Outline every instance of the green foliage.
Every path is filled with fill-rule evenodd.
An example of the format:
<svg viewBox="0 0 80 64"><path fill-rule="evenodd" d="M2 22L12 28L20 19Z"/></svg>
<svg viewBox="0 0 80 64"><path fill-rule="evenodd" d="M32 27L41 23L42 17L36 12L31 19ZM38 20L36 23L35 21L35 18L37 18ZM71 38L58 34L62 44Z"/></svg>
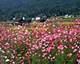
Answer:
<svg viewBox="0 0 80 64"><path fill-rule="evenodd" d="M16 16L16 18L20 18L21 16L30 17L34 17L39 14L42 13L44 13L49 17L56 14L59 15L71 14L78 15L80 14L80 10L79 12L80 8L79 5L80 7L80 0L22 0L24 1L19 0L13 1L15 0L10 0L8 1L4 0L0 2L0 17L1 19L0 20L4 20L12 18L14 16Z"/></svg>

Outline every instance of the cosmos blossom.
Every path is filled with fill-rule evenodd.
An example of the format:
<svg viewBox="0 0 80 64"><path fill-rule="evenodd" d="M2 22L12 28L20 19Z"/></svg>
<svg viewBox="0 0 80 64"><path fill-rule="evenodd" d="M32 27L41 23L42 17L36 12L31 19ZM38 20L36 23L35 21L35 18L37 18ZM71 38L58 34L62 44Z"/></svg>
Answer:
<svg viewBox="0 0 80 64"><path fill-rule="evenodd" d="M80 59L77 59L77 62L80 63Z"/></svg>
<svg viewBox="0 0 80 64"><path fill-rule="evenodd" d="M67 54L68 57L71 57L72 55L72 53Z"/></svg>
<svg viewBox="0 0 80 64"><path fill-rule="evenodd" d="M58 48L58 49L63 50L64 48L64 46L63 45L59 45Z"/></svg>

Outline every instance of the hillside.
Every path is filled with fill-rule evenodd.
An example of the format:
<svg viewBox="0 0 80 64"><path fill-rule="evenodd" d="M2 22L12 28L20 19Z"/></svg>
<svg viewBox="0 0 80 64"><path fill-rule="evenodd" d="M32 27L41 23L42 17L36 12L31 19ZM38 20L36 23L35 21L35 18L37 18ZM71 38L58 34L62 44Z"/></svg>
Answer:
<svg viewBox="0 0 80 64"><path fill-rule="evenodd" d="M46 16L51 16L55 14L59 15L63 15L68 13L69 14L73 14L77 15L80 14L80 0L0 0L0 17L3 17L1 16L6 17L7 17L7 18L12 16L21 17L19 16L33 17L40 13L44 13L48 15Z"/></svg>

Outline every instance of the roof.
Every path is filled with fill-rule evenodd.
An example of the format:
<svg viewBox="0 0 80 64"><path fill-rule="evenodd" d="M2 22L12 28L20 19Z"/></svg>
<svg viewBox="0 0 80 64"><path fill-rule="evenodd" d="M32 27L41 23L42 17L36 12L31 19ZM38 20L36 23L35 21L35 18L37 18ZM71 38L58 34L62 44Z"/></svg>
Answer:
<svg viewBox="0 0 80 64"><path fill-rule="evenodd" d="M41 17L46 15L44 14L41 14L37 15L37 17Z"/></svg>

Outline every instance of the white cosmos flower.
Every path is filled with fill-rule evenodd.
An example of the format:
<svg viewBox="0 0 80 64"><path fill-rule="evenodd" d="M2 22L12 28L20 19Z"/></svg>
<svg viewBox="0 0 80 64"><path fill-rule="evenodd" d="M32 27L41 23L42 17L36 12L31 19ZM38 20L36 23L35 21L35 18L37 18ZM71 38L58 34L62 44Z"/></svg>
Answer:
<svg viewBox="0 0 80 64"><path fill-rule="evenodd" d="M55 59L55 57L52 58Z"/></svg>
<svg viewBox="0 0 80 64"><path fill-rule="evenodd" d="M26 30L25 33L26 35L28 32L28 30Z"/></svg>
<svg viewBox="0 0 80 64"><path fill-rule="evenodd" d="M15 40L17 39L15 38L14 38Z"/></svg>
<svg viewBox="0 0 80 64"><path fill-rule="evenodd" d="M1 51L1 47L0 49Z"/></svg>
<svg viewBox="0 0 80 64"><path fill-rule="evenodd" d="M19 27L16 29L21 29Z"/></svg>
<svg viewBox="0 0 80 64"><path fill-rule="evenodd" d="M6 59L6 62L11 61L8 59Z"/></svg>
<svg viewBox="0 0 80 64"><path fill-rule="evenodd" d="M28 30L25 31L28 32Z"/></svg>
<svg viewBox="0 0 80 64"><path fill-rule="evenodd" d="M21 57L18 58L21 59Z"/></svg>
<svg viewBox="0 0 80 64"><path fill-rule="evenodd" d="M7 56L4 56L4 58L7 58Z"/></svg>
<svg viewBox="0 0 80 64"><path fill-rule="evenodd" d="M27 34L26 31L25 34Z"/></svg>

